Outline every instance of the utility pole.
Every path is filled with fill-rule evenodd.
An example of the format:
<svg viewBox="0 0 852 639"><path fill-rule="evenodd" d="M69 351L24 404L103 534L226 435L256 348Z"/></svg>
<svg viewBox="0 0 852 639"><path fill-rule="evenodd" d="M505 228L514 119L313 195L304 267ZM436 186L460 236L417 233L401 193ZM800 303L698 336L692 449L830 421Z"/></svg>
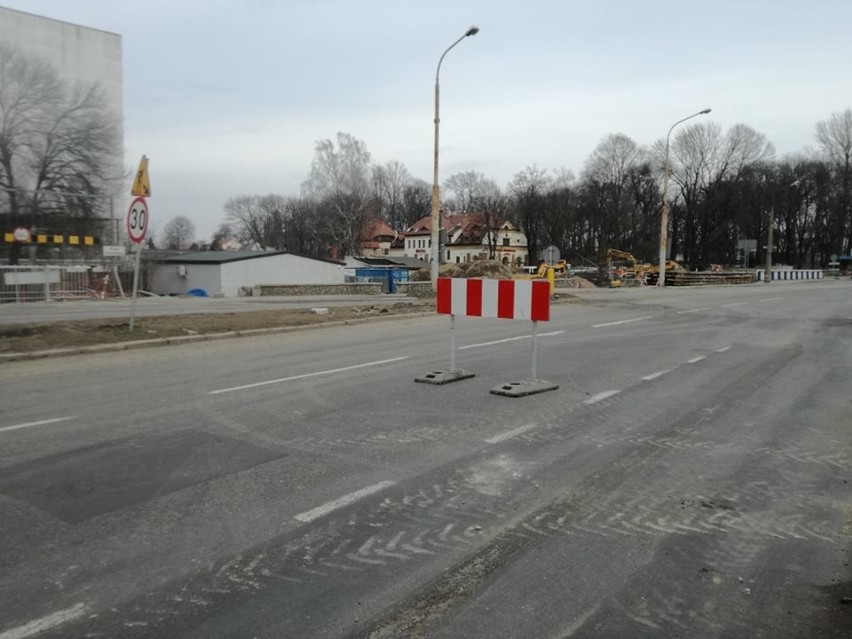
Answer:
<svg viewBox="0 0 852 639"><path fill-rule="evenodd" d="M773 232L775 219L774 208L774 196L770 206L767 239L766 261L765 268L765 284L769 284L771 281L772 261L773 243Z"/></svg>

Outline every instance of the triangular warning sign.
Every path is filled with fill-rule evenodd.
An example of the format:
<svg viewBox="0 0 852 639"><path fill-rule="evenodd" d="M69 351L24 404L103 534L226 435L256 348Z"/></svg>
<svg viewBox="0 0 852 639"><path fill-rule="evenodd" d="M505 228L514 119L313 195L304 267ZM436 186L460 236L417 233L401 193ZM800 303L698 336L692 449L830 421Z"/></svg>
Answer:
<svg viewBox="0 0 852 639"><path fill-rule="evenodd" d="M150 182L148 172L148 158L144 155L143 155L136 174L130 194L134 196L148 197L151 195L150 188Z"/></svg>

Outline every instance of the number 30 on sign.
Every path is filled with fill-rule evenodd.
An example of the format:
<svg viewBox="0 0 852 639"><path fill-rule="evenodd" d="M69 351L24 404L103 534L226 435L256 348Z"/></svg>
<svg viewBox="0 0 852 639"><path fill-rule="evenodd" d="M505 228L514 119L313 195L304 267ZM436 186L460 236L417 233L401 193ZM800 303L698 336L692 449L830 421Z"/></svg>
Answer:
<svg viewBox="0 0 852 639"><path fill-rule="evenodd" d="M133 200L128 211L127 220L127 228L129 239L136 244L141 243L144 239L147 231L148 223L148 210L146 200L142 197L138 197Z"/></svg>

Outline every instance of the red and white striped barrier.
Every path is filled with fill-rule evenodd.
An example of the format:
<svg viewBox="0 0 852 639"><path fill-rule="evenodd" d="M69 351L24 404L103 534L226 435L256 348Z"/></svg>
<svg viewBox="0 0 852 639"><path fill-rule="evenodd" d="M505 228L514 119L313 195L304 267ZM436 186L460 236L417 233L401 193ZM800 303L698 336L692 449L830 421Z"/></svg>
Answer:
<svg viewBox="0 0 852 639"><path fill-rule="evenodd" d="M436 309L438 314L509 319L523 319L535 321L549 321L550 301L550 283L545 280L505 280L468 278L439 278L437 282L437 296Z"/></svg>

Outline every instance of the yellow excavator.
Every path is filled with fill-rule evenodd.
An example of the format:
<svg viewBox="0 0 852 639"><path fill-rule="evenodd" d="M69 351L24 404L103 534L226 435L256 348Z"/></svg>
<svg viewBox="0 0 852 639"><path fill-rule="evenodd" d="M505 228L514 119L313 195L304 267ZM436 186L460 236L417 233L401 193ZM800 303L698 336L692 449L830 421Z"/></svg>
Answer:
<svg viewBox="0 0 852 639"><path fill-rule="evenodd" d="M655 284L659 277L659 264L641 263L630 253L616 249L608 249L605 254L607 265L607 269L611 278L612 286L617 287L621 286L624 279L634 279L643 284ZM680 264L673 260L667 260L664 265L665 271L670 272L683 270ZM629 267L613 268L613 261L626 261L630 263Z"/></svg>
<svg viewBox="0 0 852 639"><path fill-rule="evenodd" d="M555 292L555 278L559 276L563 277L567 276L568 265L566 260L561 260L551 265L544 261L542 261L534 273L529 273L513 274L513 279L521 280L540 279L547 279L550 283L550 289L551 297Z"/></svg>
<svg viewBox="0 0 852 639"><path fill-rule="evenodd" d="M630 278L644 281L644 276L651 268L651 264L641 263L631 253L624 251L610 248L606 251L605 256L607 268L613 286L617 287L621 286L624 279ZM627 262L631 265L624 267L613 267L613 261Z"/></svg>

